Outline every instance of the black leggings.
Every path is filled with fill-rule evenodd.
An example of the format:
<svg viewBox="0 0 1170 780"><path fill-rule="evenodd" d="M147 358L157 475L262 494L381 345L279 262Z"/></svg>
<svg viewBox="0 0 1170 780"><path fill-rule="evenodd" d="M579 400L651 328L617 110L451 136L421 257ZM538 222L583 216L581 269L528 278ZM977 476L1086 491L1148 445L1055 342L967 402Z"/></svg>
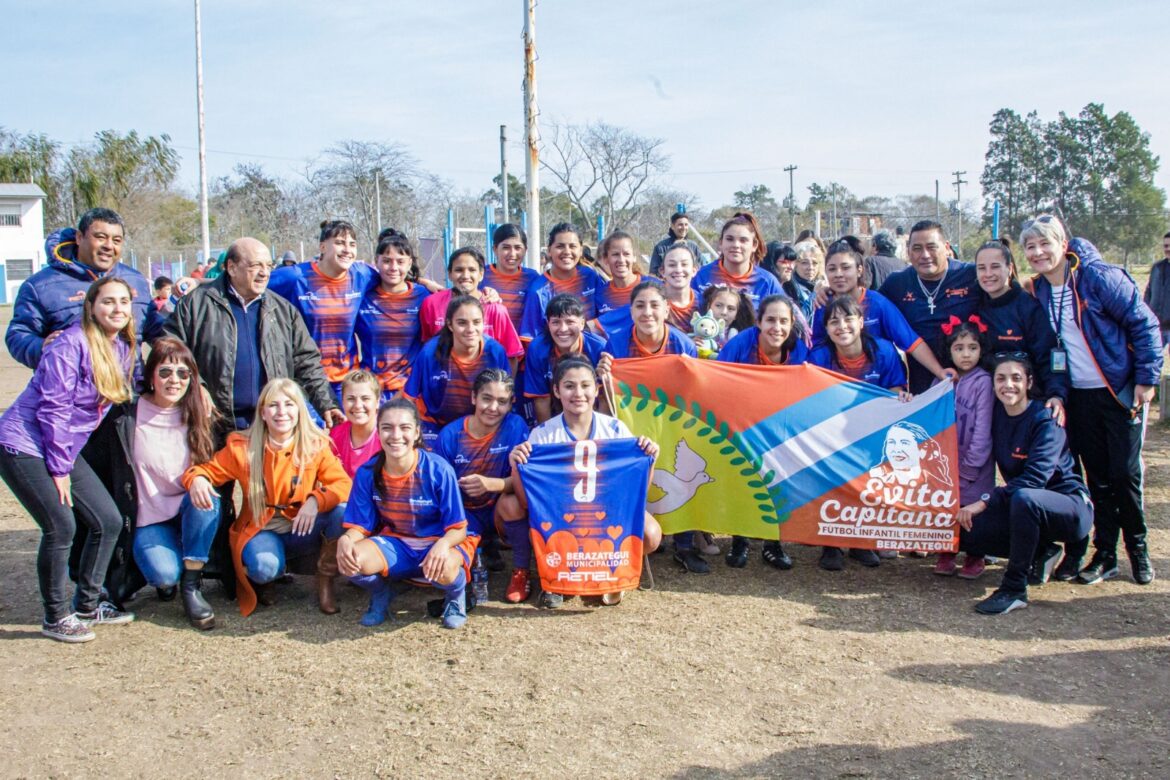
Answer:
<svg viewBox="0 0 1170 780"><path fill-rule="evenodd" d="M70 476L73 508L60 503L55 485L43 458L18 453L0 446L0 476L43 531L37 558L37 569L46 622L54 623L76 611L92 611L98 604L101 589L122 525L121 515L108 491L82 457L77 458ZM78 519L88 527L88 534L77 570L77 590L73 605L69 604L69 558Z"/></svg>

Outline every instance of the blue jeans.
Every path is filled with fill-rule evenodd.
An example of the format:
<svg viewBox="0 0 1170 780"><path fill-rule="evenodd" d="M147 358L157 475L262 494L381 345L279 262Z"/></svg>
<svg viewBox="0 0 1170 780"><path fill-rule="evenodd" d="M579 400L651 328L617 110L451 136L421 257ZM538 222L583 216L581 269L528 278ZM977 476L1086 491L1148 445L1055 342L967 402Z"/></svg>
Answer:
<svg viewBox="0 0 1170 780"><path fill-rule="evenodd" d="M284 575L288 558L297 558L317 555L323 538L334 539L341 535L341 523L347 506L343 503L328 512L318 514L314 526L307 535L297 535L291 532L283 533L260 531L246 544L242 552L242 561L249 579L258 584L266 584Z"/></svg>
<svg viewBox="0 0 1170 780"><path fill-rule="evenodd" d="M208 510L201 510L195 507L187 495L183 500L177 515L169 520L159 523L138 527L135 532L133 548L134 559L149 584L157 588L171 587L178 584L183 567L183 561L196 561L206 563L218 527L220 514L220 499L213 496L213 507Z"/></svg>

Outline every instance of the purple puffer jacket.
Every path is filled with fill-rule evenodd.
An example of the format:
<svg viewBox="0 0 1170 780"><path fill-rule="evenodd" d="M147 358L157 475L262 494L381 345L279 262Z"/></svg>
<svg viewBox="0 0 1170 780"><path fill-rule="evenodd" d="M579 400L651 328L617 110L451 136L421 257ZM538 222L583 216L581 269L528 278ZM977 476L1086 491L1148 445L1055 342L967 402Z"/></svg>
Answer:
<svg viewBox="0 0 1170 780"><path fill-rule="evenodd" d="M46 348L30 383L0 419L0 445L20 453L44 458L49 474L55 477L69 475L78 454L111 406L100 396L95 385L88 343L78 323L67 328ZM115 348L115 356L123 365L129 360L129 345L118 338Z"/></svg>

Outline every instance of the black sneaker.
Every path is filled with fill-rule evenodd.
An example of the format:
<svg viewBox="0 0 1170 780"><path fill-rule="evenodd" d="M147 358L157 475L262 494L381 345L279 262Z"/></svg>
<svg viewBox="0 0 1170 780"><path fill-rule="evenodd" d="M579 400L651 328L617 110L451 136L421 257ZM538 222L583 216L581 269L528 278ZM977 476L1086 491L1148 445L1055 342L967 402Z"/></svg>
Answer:
<svg viewBox="0 0 1170 780"><path fill-rule="evenodd" d="M1146 543L1142 541L1128 545L1128 554L1131 564L1131 568L1134 581L1140 585L1148 585L1154 580L1156 575L1149 557Z"/></svg>
<svg viewBox="0 0 1170 780"><path fill-rule="evenodd" d="M563 606L564 599L563 594L558 594L546 591L542 591L538 605L545 609L557 609Z"/></svg>
<svg viewBox="0 0 1170 780"><path fill-rule="evenodd" d="M1038 553L1027 579L1029 585L1043 585L1051 579L1061 559L1063 551L1060 545L1053 543L1047 543Z"/></svg>
<svg viewBox="0 0 1170 780"><path fill-rule="evenodd" d="M695 549L676 549L673 559L683 567L687 572L695 574L706 574L710 573L710 565Z"/></svg>
<svg viewBox="0 0 1170 780"><path fill-rule="evenodd" d="M876 552L872 550L855 548L851 548L848 553L849 557L855 559L863 566L872 568L880 566L881 560Z"/></svg>
<svg viewBox="0 0 1170 780"><path fill-rule="evenodd" d="M43 622L41 632L45 636L65 643L82 643L90 641L96 638L95 632L87 625L79 620L75 614L71 614L54 623Z"/></svg>
<svg viewBox="0 0 1170 780"><path fill-rule="evenodd" d="M832 547L823 547L822 554L819 563L820 568L830 571L842 571L845 567L845 559L843 549Z"/></svg>
<svg viewBox="0 0 1170 780"><path fill-rule="evenodd" d="M505 562L501 553L498 539L493 537L484 544L481 549L482 561L485 567L489 572L496 573L503 571L505 568Z"/></svg>
<svg viewBox="0 0 1170 780"><path fill-rule="evenodd" d="M793 567L793 562L791 558L783 548L779 541L768 541L764 543L762 553L762 559L769 565L780 570L791 570Z"/></svg>
<svg viewBox="0 0 1170 780"><path fill-rule="evenodd" d="M1115 553L1097 550L1086 567L1077 575L1077 582L1088 585L1112 579L1118 575L1118 566Z"/></svg>
<svg viewBox="0 0 1170 780"><path fill-rule="evenodd" d="M725 558L726 565L733 568L743 568L746 566L749 552L749 543L746 537L734 536L732 540L731 548Z"/></svg>
<svg viewBox="0 0 1170 780"><path fill-rule="evenodd" d="M999 588L992 595L976 604L974 608L979 613L989 615L1005 614L1016 609L1028 607L1028 599L1026 591L1012 591Z"/></svg>

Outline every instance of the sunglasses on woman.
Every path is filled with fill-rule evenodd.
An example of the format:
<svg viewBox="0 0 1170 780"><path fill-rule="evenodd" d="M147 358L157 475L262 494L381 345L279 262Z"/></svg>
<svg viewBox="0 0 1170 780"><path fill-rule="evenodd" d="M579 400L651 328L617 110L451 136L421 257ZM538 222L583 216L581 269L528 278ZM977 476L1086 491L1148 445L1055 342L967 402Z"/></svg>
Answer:
<svg viewBox="0 0 1170 780"><path fill-rule="evenodd" d="M190 379L191 375L191 370L185 367L177 367L173 368L168 366L164 366L157 369L158 376L162 379L169 379L174 374L177 378L184 381Z"/></svg>

